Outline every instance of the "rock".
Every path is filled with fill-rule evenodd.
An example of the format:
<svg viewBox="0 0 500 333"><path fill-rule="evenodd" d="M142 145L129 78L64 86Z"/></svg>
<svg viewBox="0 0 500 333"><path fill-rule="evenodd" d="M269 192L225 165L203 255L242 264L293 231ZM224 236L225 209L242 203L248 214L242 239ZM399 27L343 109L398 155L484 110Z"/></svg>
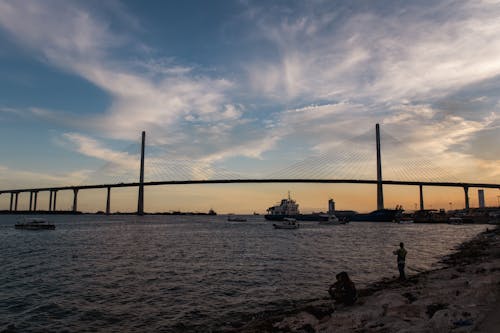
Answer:
<svg viewBox="0 0 500 333"><path fill-rule="evenodd" d="M408 300L408 301L410 304L417 300L417 297L413 294L409 292L407 292L402 295L402 296L406 297Z"/></svg>
<svg viewBox="0 0 500 333"><path fill-rule="evenodd" d="M432 318L437 311L442 310L447 308L449 304L443 303L435 303L427 306L427 310L426 312L430 319L431 318Z"/></svg>
<svg viewBox="0 0 500 333"><path fill-rule="evenodd" d="M313 315L307 312L302 311L296 315L289 317L284 318L283 320L273 325L276 329L288 330L292 332L298 332L304 329L304 327L310 326L312 328L316 326L320 321Z"/></svg>

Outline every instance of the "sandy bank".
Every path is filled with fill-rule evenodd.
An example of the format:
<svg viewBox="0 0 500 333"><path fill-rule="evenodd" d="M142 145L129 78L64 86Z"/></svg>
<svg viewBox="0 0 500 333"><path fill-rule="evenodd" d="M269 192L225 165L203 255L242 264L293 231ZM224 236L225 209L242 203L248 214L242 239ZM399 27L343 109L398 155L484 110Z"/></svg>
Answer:
<svg viewBox="0 0 500 333"><path fill-rule="evenodd" d="M331 302L327 299L318 300L281 313L268 314L261 318L253 320L239 328L228 329L227 331L248 333L259 332L500 332L500 292L500 228L480 234L472 240L461 245L457 252L443 259L444 268L421 273L403 282L387 280L373 284L366 289L360 291L360 298L355 306L339 308L332 312Z"/></svg>

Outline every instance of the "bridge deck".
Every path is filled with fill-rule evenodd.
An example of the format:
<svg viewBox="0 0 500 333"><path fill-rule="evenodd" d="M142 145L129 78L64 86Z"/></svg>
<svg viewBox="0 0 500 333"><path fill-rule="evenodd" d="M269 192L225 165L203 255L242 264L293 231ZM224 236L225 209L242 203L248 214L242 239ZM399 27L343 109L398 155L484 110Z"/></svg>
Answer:
<svg viewBox="0 0 500 333"><path fill-rule="evenodd" d="M217 179L213 180L192 180L170 181L160 181L144 182L143 186L175 185L206 184L257 183L302 183L347 184L377 184L377 180L347 179ZM125 187L137 187L141 185L139 182L134 182L130 183L106 184L87 185L67 186L53 187L35 188L0 190L0 194L7 193L36 192L47 191L73 190L92 189L114 188ZM430 182L408 181L401 181L383 180L381 184L388 185L402 185L456 187L483 188L495 188L500 189L500 184L476 183L448 182Z"/></svg>

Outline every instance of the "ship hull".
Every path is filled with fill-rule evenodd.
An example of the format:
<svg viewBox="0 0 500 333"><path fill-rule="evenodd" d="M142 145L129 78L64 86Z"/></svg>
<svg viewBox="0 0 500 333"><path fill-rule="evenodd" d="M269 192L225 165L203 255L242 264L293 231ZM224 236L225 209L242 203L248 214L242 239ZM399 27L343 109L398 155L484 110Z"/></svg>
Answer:
<svg viewBox="0 0 500 333"><path fill-rule="evenodd" d="M276 214L268 214L264 216L266 220L273 221L282 221L286 218L292 218L297 220L298 221L328 221L328 216L321 214L298 214L294 215Z"/></svg>
<svg viewBox="0 0 500 333"><path fill-rule="evenodd" d="M401 217L401 210L385 209L380 209L382 210L377 210L367 214L357 214L350 217L350 221L354 221L377 222L398 222Z"/></svg>

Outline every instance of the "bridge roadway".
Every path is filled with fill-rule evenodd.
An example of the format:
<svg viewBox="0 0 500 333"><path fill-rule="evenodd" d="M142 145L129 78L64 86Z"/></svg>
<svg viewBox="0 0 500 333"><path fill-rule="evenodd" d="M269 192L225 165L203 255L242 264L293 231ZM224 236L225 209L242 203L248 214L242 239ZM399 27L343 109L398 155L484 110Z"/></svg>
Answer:
<svg viewBox="0 0 500 333"><path fill-rule="evenodd" d="M133 182L129 183L105 184L90 185L68 186L38 188L24 189L0 190L0 194L11 193L10 207L10 211L17 211L18 197L19 193L28 192L30 196L29 211L36 211L38 192L50 191L49 207L49 211L56 210L56 196L58 191L71 190L74 192L73 211L77 212L77 195L79 190L90 189L107 189L107 196L106 213L110 213L110 192L111 188L129 187L141 187L141 182ZM302 179L226 179L204 180L157 181L143 182L142 186L177 185L202 184L263 183L313 183L336 184L342 183L347 184L379 184L380 182L376 180L352 179L311 179L306 178ZM423 186L460 187L464 189L465 195L465 207L469 208L468 188L495 188L500 190L500 184L476 183L454 182L433 182L411 181L403 181L381 180L382 185L411 185L420 187L420 209L424 209L423 198Z"/></svg>

